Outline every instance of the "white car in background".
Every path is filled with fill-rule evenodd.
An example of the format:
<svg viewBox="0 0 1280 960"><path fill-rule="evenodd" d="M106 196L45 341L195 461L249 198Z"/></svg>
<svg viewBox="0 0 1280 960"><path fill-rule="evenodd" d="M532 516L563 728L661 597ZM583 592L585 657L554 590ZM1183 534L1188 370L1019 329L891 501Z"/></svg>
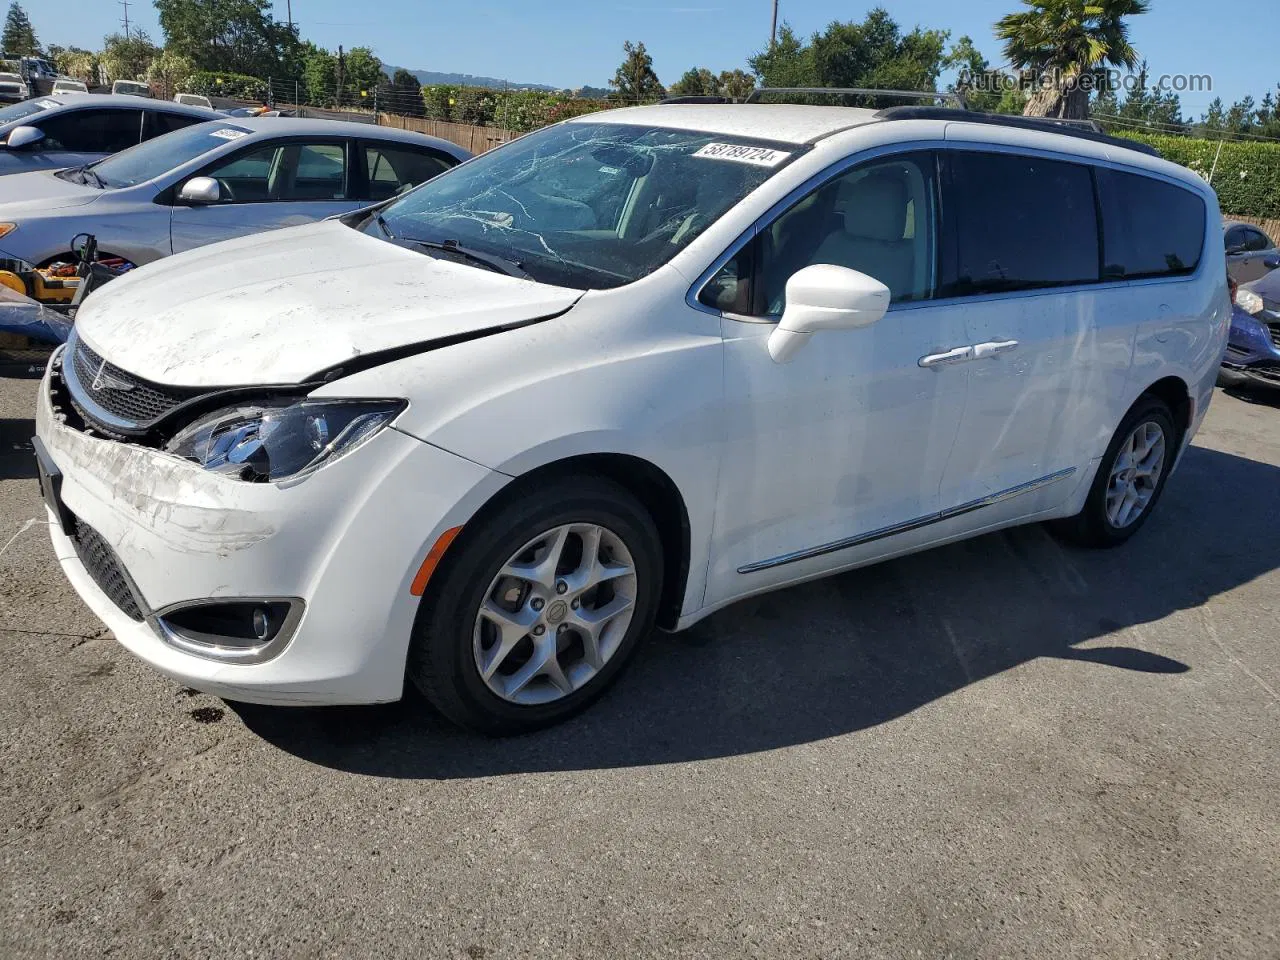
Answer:
<svg viewBox="0 0 1280 960"><path fill-rule="evenodd" d="M16 103L25 100L29 97L29 89L28 85L19 73L11 72L0 72L0 102Z"/></svg>
<svg viewBox="0 0 1280 960"><path fill-rule="evenodd" d="M208 97L202 95L189 93L178 93L172 98L175 102L187 105L204 107L209 109L213 109L211 102Z"/></svg>
<svg viewBox="0 0 1280 960"><path fill-rule="evenodd" d="M57 79L53 83L50 95L55 96L65 94L85 94L89 92L87 86L84 82L72 79Z"/></svg>
<svg viewBox="0 0 1280 960"><path fill-rule="evenodd" d="M139 81L121 80L117 80L112 83L111 93L117 95L124 95L144 97L152 97L150 87L147 83Z"/></svg>
<svg viewBox="0 0 1280 960"><path fill-rule="evenodd" d="M653 625L679 630L744 597L1015 524L1051 520L1062 533L1098 547L1123 543L1145 523L1208 407L1226 340L1229 309L1217 197L1194 173L1100 134L932 108L868 110L811 106L666 104L597 114L543 129L481 156L374 210L178 255L114 281L88 299L39 389L36 443L55 551L76 590L126 647L178 682L231 699L281 704L394 701L410 680L450 719L490 734L528 730L572 715L606 689Z"/></svg>

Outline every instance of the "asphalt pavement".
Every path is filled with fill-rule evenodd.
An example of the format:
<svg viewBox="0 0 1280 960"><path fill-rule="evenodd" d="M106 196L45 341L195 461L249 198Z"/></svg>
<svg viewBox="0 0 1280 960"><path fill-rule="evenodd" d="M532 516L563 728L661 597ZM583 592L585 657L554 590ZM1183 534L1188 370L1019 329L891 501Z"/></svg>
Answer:
<svg viewBox="0 0 1280 960"><path fill-rule="evenodd" d="M51 555L29 445L35 381L1 379L0 393L0 957L440 957L467 960L538 957L1280 958L1280 400L1217 395L1205 426L1147 526L1128 546L1100 553L1062 547L1037 526L1002 533L737 604L682 635L654 635L616 689L581 719L536 735L494 742L452 730L414 699L383 708L279 709L229 704L162 679L119 647L66 585Z"/></svg>

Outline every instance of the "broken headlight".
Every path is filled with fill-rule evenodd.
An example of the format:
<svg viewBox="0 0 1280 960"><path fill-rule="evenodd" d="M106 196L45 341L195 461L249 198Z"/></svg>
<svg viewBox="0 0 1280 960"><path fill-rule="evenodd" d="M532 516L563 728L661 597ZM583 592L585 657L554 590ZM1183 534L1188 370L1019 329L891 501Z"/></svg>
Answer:
<svg viewBox="0 0 1280 960"><path fill-rule="evenodd" d="M290 400L228 407L204 416L175 435L165 448L170 453L197 462L207 470L250 482L281 481L301 477L353 450L388 424L407 405L401 400Z"/></svg>

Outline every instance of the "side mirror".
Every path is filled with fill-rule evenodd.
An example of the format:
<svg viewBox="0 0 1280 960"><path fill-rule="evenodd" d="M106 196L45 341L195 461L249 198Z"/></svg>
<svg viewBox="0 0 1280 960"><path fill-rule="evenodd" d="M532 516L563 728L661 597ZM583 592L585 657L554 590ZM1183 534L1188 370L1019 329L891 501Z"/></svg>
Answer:
<svg viewBox="0 0 1280 960"><path fill-rule="evenodd" d="M891 296L889 289L881 282L861 272L829 263L807 266L791 276L786 285L786 306L779 323L770 336L768 346L771 357L778 363L788 362L813 334L820 331L851 329L868 326L879 320L887 310Z"/></svg>
<svg viewBox="0 0 1280 960"><path fill-rule="evenodd" d="M37 127L26 125L22 125L12 129L6 138L5 145L10 150L21 149L39 142L45 139L45 134Z"/></svg>
<svg viewBox="0 0 1280 960"><path fill-rule="evenodd" d="M221 198L221 191L217 179L202 176L192 178L182 185L178 195L178 201L194 205L205 205L217 203Z"/></svg>

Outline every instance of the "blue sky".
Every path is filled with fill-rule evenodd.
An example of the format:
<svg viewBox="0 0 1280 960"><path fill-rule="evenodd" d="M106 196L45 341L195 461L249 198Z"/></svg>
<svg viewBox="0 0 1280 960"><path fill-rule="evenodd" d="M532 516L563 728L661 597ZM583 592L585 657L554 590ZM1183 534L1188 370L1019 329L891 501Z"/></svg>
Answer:
<svg viewBox="0 0 1280 960"><path fill-rule="evenodd" d="M369 45L384 62L416 68L476 74L559 86L606 85L621 59L624 40L643 40L653 56L659 77L668 85L692 64L719 70L739 67L767 42L771 0L471 0L425 3L420 0L293 0L293 16L304 36L326 47ZM1245 4L1230 15L1224 6L1196 0L1152 0L1152 12L1132 20L1134 45L1148 58L1153 73L1204 73L1213 76L1213 93L1183 93L1184 115L1199 115L1216 93L1228 103L1249 93L1258 98L1280 80L1280 67L1263 45L1252 53L1240 25L1248 14L1261 15L1265 3ZM951 30L953 39L968 33L992 63L1001 61L991 24L1015 7L1017 0L895 0L885 4L905 30L915 25ZM103 35L118 29L122 8L112 0L28 0L26 7L42 42L98 48ZM836 19L860 19L870 7L833 0L780 0L780 16L805 35ZM160 39L155 11L147 0L129 6L130 20ZM285 0L276 0L277 18L285 19Z"/></svg>

